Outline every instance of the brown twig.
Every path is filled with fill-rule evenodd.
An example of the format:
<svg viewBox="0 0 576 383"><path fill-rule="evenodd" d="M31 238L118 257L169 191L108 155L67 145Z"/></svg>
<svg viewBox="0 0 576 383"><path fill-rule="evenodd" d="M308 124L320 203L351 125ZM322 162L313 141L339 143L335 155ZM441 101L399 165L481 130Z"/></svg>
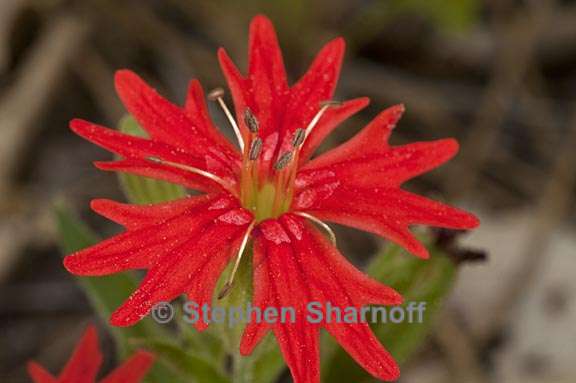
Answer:
<svg viewBox="0 0 576 383"><path fill-rule="evenodd" d="M522 86L522 82L532 64L534 52L540 29L547 21L552 9L549 1L530 2L531 6L519 13L511 24L499 25L495 28L496 32L503 30L497 57L497 61L491 81L478 107L474 125L462 145L462 155L459 161L459 166L453 174L449 174L451 180L458 180L458 182L449 182L449 195L453 198L459 198L475 187L479 173L494 148L499 131L504 121L505 115L512 101L518 93Z"/></svg>
<svg viewBox="0 0 576 383"><path fill-rule="evenodd" d="M546 255L554 229L559 225L566 216L573 197L573 191L576 186L576 130L576 105L575 111L570 123L570 129L567 136L563 137L561 146L556 155L556 160L549 179L541 195L525 245L524 254L524 260L521 266L510 280L508 289L504 291L492 315L491 326L487 327L486 331L479 336L486 343L505 325L530 286L538 276L538 273L546 259Z"/></svg>
<svg viewBox="0 0 576 383"><path fill-rule="evenodd" d="M117 123L125 113L114 90L113 83L114 73L103 58L93 49L85 48L80 56L73 66L73 70L85 84L95 100L111 123Z"/></svg>
<svg viewBox="0 0 576 383"><path fill-rule="evenodd" d="M197 42L193 36L185 36L168 23L163 20L146 7L132 6L125 3L108 0L90 0L88 9L95 18L106 18L112 21L118 28L122 28L133 41L137 41L144 46L151 47L170 61L172 66L178 65L187 79L193 78L192 73L201 77L210 84L216 84L221 80L213 69L216 63L216 58L213 52L208 51L205 46Z"/></svg>
<svg viewBox="0 0 576 383"><path fill-rule="evenodd" d="M478 349L469 335L465 333L455 319L454 313L449 309L445 309L438 318L434 333L434 338L441 347L443 353L447 359L454 382L479 383L487 383L489 380L479 362Z"/></svg>
<svg viewBox="0 0 576 383"><path fill-rule="evenodd" d="M29 2L28 0L14 0L12 1L6 1L0 2L0 74L3 74L9 64L10 54L11 30L14 26L19 14L25 9Z"/></svg>
<svg viewBox="0 0 576 383"><path fill-rule="evenodd" d="M7 92L0 105L0 132L2 136L0 143L0 209L5 213L0 222L0 238L3 242L0 260L0 279L11 266L17 253L30 239L29 217L11 211L14 205L12 178L20 163L30 138L34 136L42 125L36 121L44 109L50 102L50 97L67 65L86 34L86 27L75 17L64 15L55 18L50 24L40 40L36 43L21 70L15 83Z"/></svg>
<svg viewBox="0 0 576 383"><path fill-rule="evenodd" d="M83 40L86 33L86 25L76 17L63 15L53 19L40 39L33 48L30 55L20 70L17 80L9 91L5 95L0 106L0 131L2 135L0 142L0 196L6 197L10 188L10 181L25 151L24 148L30 137L34 135L42 125L36 122L38 117L51 100L51 96L60 77L66 68L66 64L75 56L76 49Z"/></svg>

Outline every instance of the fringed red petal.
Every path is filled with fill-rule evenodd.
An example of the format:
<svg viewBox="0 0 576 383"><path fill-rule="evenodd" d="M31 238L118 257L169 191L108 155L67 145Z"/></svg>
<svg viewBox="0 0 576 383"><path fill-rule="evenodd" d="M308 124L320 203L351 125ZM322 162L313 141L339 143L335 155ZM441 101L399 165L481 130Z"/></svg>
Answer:
<svg viewBox="0 0 576 383"><path fill-rule="evenodd" d="M91 382L95 381L96 376L103 360L103 357L98 344L98 335L94 326L89 326L76 348L72 356L57 380L62 383L83 382Z"/></svg>
<svg viewBox="0 0 576 383"><path fill-rule="evenodd" d="M479 222L477 218L466 212L401 190L400 186L406 181L437 167L454 156L458 150L458 143L452 139L447 139L430 142L421 142L395 147L389 145L388 140L392 130L403 112L403 106L397 106L385 110L359 133L347 142L309 162L299 172L296 181L296 193L291 207L296 210L310 213L320 219L347 225L374 233L399 244L415 255L424 258L428 258L428 250L408 231L408 226L418 224L457 229L470 229L478 226Z"/></svg>
<svg viewBox="0 0 576 383"><path fill-rule="evenodd" d="M209 178L175 167L145 160L133 158L114 161L95 161L94 164L98 169L108 171L120 172L156 179L183 186L190 189L210 193L221 193L224 191L236 193L234 185L236 181L232 178L224 178L224 180L230 184L230 188L225 188L219 183Z"/></svg>
<svg viewBox="0 0 576 383"><path fill-rule="evenodd" d="M111 321L114 325L123 326L132 325L146 315L157 302L172 300L185 292L198 303L210 300L201 288L213 290L217 279L229 260L252 219L251 213L239 207L238 200L228 195L207 195L189 198L180 201L147 206L128 206L108 201L95 201L93 207L98 211L124 225L129 230L96 245L65 257L64 265L70 272L80 275L105 275L132 269L148 269L147 273L139 288L112 316Z"/></svg>
<svg viewBox="0 0 576 383"><path fill-rule="evenodd" d="M300 152L300 164L303 165L308 161L314 152L322 143L325 138L339 125L353 115L364 108L369 104L369 99L365 97L355 99L343 102L341 106L333 107L327 110L311 133L306 139Z"/></svg>
<svg viewBox="0 0 576 383"><path fill-rule="evenodd" d="M361 158L366 156L384 152L388 150L389 146L388 140L392 132L404 111L403 105L396 105L383 111L356 135L346 142L339 146L314 159L303 166L304 169L315 168L319 168L347 161L351 159Z"/></svg>
<svg viewBox="0 0 576 383"><path fill-rule="evenodd" d="M321 102L332 99L340 72L345 46L344 40L340 38L334 40L325 45L316 57L308 70L295 85L288 87L281 53L273 27L270 21L263 16L257 16L252 22L250 30L249 68L248 76L243 76L224 50L220 49L218 53L220 64L232 93L238 122L244 136L249 135L242 117L246 108L250 109L259 121L259 135L264 142L262 153L262 167L268 169L277 157L290 148L296 128L305 128L319 110ZM367 99L352 100L341 107L327 113L317 127L319 131L310 136L311 140L304 150L304 154L307 158L321 141L335 126L367 104Z"/></svg>
<svg viewBox="0 0 576 383"><path fill-rule="evenodd" d="M353 227L374 233L399 244L415 255L424 258L428 258L428 251L408 230L409 225L421 224L439 227L457 229L471 229L477 227L479 222L475 216L462 210L431 200L397 188L385 187L358 187L353 184L347 184L337 179L331 183L328 179L323 183L307 188L297 195L294 201L293 209L307 212L320 219Z"/></svg>
<svg viewBox="0 0 576 383"><path fill-rule="evenodd" d="M120 366L113 371L105 378L100 383L138 383L144 378L153 364L155 359L154 355L145 351L138 351Z"/></svg>
<svg viewBox="0 0 576 383"><path fill-rule="evenodd" d="M234 164L234 160L239 161L238 153L234 151L227 145L223 146L213 139L212 135L206 135L206 121L202 121L201 115L192 115L196 120L196 124L192 122L186 111L163 98L152 88L145 83L139 76L128 70L121 70L116 73L115 81L117 92L131 115L135 117L144 129L150 134L151 138L188 152L197 157L213 156L213 152L221 152L226 159L229 166Z"/></svg>
<svg viewBox="0 0 576 383"><path fill-rule="evenodd" d="M34 362L28 362L28 371L34 382L35 383L95 383L97 374L103 359L98 342L98 336L95 327L92 325L87 328L68 362L59 377L55 378L41 366ZM126 362L101 381L101 383L140 383L152 365L155 359L154 355L145 351L139 351Z"/></svg>
<svg viewBox="0 0 576 383"><path fill-rule="evenodd" d="M358 308L370 304L396 305L402 302L401 296L392 289L372 280L353 267L324 236L298 216L287 214L276 220L268 220L260 224L255 235L253 267L254 271L254 305L263 310L267 307L284 308L294 308L296 313L295 321L287 320L270 323L253 321L246 327L241 347L242 354L249 354L268 331L273 331L296 383L319 383L319 329L326 328L362 366L376 377L386 380L395 380L399 373L397 365L372 334L367 324L328 323L325 318L317 324L310 320L308 305L313 302L332 305L341 309L352 307Z"/></svg>
<svg viewBox="0 0 576 383"><path fill-rule="evenodd" d="M190 120L198 130L202 136L204 136L208 139L226 149L226 152L233 157L236 161L240 162L240 154L236 148L226 138L221 131L216 128L209 114L208 109L206 104L206 100L203 88L198 80L192 80L189 85L185 108L185 112Z"/></svg>
<svg viewBox="0 0 576 383"><path fill-rule="evenodd" d="M297 83L290 88L290 94L285 109L282 120L278 121L278 125L280 136L280 146L277 152L282 153L290 149L294 133L299 128L305 128L320 109L321 102L332 100L339 77L346 44L342 38L337 38L326 44L316 56L310 67Z"/></svg>
<svg viewBox="0 0 576 383"><path fill-rule="evenodd" d="M28 362L27 367L28 372L34 383L58 383L58 380L47 371L41 366L35 362Z"/></svg>

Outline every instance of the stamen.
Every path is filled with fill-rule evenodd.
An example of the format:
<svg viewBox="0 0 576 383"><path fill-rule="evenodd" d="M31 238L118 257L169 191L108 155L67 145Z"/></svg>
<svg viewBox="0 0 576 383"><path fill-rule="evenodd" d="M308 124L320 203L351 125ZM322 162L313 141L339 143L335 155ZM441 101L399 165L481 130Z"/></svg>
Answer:
<svg viewBox="0 0 576 383"><path fill-rule="evenodd" d="M305 137L305 130L301 128L298 128L295 132L293 139L292 144L294 148L298 148L304 141Z"/></svg>
<svg viewBox="0 0 576 383"><path fill-rule="evenodd" d="M220 88L216 88L214 89L208 93L207 98L211 101L215 101L219 98L221 98L223 97L225 93L224 89Z"/></svg>
<svg viewBox="0 0 576 383"><path fill-rule="evenodd" d="M212 101L216 100L220 106L223 110L233 129L239 144L240 150L242 153L244 150L244 141L241 134L240 130L232 114L225 103L223 99L224 91L222 88L217 88L213 90L208 94L208 99Z"/></svg>
<svg viewBox="0 0 576 383"><path fill-rule="evenodd" d="M330 228L331 227L319 219L310 214L303 212L294 212L295 215L298 215L308 219L312 221L322 227L327 233L333 245L336 246L336 236L332 229Z"/></svg>
<svg viewBox="0 0 576 383"><path fill-rule="evenodd" d="M248 242L249 237L254 227L256 222L255 221L251 223L246 232L241 243L238 254L237 255L236 260L231 273L228 279L218 294L218 300L222 299L229 294L233 286L234 279L240 264L243 254Z"/></svg>
<svg viewBox="0 0 576 383"><path fill-rule="evenodd" d="M305 138L309 136L309 135L313 129L317 124L322 116L329 108L342 105L342 102L327 100L329 101L324 101L320 103L320 109L314 117L310 122L306 129L305 134Z"/></svg>
<svg viewBox="0 0 576 383"><path fill-rule="evenodd" d="M274 166L275 170L279 171L286 167L289 164L293 157L293 152L285 152L285 153L281 155L277 161Z"/></svg>
<svg viewBox="0 0 576 383"><path fill-rule="evenodd" d="M249 108L246 108L245 112L244 113L244 119L245 123L250 131L253 133L257 133L259 128L259 123L257 119Z"/></svg>
<svg viewBox="0 0 576 383"><path fill-rule="evenodd" d="M318 104L322 107L327 106L335 107L340 106L343 104L341 101L331 100L325 100L327 101L322 101Z"/></svg>
<svg viewBox="0 0 576 383"><path fill-rule="evenodd" d="M232 191L231 185L226 181L218 176L203 170L193 167L186 165L164 160L156 157L147 157L147 160L163 165L166 165L194 173L198 175L206 177L219 184L227 190Z"/></svg>
<svg viewBox="0 0 576 383"><path fill-rule="evenodd" d="M261 152L262 146L262 140L259 136L252 141L249 152L249 158L252 162L253 161L257 159Z"/></svg>

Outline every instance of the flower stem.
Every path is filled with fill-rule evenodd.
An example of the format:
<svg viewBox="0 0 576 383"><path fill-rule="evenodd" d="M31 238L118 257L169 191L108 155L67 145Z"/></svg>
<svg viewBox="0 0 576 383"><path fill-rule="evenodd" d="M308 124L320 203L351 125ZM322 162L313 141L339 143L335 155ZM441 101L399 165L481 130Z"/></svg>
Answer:
<svg viewBox="0 0 576 383"><path fill-rule="evenodd" d="M253 382L252 365L252 358L242 356L238 350L233 355L233 364L232 383L249 383Z"/></svg>

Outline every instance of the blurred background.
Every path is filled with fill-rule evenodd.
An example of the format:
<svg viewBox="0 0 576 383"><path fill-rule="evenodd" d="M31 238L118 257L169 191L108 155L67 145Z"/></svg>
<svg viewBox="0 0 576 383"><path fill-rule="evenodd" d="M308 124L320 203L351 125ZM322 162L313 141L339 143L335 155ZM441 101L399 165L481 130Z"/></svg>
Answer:
<svg viewBox="0 0 576 383"><path fill-rule="evenodd" d="M576 381L576 239L574 235L574 198L576 171L576 2L565 0L315 0L240 1L152 0L1 0L0 5L0 382L9 383L27 382L25 362L34 357L53 371L59 371L84 327L94 316L80 289L63 268L52 217L53 201L63 199L104 236L119 229L88 211L88 201L96 196L122 200L116 176L95 170L90 162L110 155L72 134L66 125L71 118L80 117L114 127L125 112L113 90L113 72L120 68L131 68L151 82L168 98L182 103L189 79L198 77L207 89L225 84L216 62L216 49L223 45L245 69L248 23L255 13L267 13L276 25L292 82L303 72L323 43L341 34L349 43L337 99L370 96L372 105L332 134L325 148L346 140L384 107L405 102L408 111L392 138L393 144L453 136L461 141L461 152L451 163L410 183L409 188L469 209L482 217L482 227L462 239L464 245L486 250L489 261L462 265L458 283L425 347L404 369L402 382L431 383L457 382L474 383L505 382L567 383ZM368 234L337 228L343 252L360 265L378 248L379 242ZM214 119L226 127L221 111L213 110ZM109 356L112 352L110 338L105 340Z"/></svg>

